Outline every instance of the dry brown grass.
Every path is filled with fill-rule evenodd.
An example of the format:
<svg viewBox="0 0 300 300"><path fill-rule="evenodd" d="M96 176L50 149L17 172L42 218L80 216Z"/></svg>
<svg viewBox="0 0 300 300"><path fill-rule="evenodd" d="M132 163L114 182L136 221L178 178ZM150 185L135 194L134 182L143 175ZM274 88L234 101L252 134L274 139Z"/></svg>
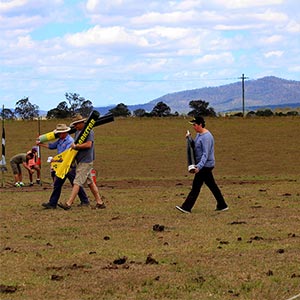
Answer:
<svg viewBox="0 0 300 300"><path fill-rule="evenodd" d="M300 162L298 158L300 143L298 136L300 118L267 118L263 119L207 119L207 126L215 136L217 166L214 174L230 206L230 211L219 213L214 211L215 203L207 187L203 189L191 215L180 214L173 207L181 203L189 190L192 178L186 171L184 133L189 126L186 119L118 119L113 123L96 128L97 159L95 166L98 172L98 185L107 204L107 210L82 209L75 206L71 211L55 210L42 210L41 203L47 201L51 191L48 167L44 160L53 152L43 149L43 186L21 189L11 188L12 177L10 169L5 175L5 188L0 189L1 202L0 299L152 299L276 299L285 300L300 293L300 258L299 253L300 235L299 178ZM37 124L33 122L6 122L7 144L7 158L30 148L37 134ZM46 121L41 124L42 133L55 129L55 121ZM63 191L62 200L69 196L70 187L67 183ZM164 231L153 231L154 224L164 225ZM113 263L117 258L126 261L121 264Z"/></svg>

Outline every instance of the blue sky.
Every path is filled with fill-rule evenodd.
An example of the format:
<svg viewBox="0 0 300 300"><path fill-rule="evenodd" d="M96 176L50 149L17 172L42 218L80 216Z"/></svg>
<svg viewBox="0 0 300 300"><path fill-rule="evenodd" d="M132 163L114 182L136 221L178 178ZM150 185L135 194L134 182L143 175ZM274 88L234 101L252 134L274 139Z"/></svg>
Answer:
<svg viewBox="0 0 300 300"><path fill-rule="evenodd" d="M0 104L8 108L14 108L17 101L25 97L45 111L54 108L65 99L65 93L77 93L97 106L104 106L122 103L127 105L145 103L164 95L182 90L223 85L238 81L243 73L250 79L273 76L291 80L300 80L300 13L298 0L175 0L171 1L131 0L50 0L0 0L0 70L1 74L0 87Z"/></svg>

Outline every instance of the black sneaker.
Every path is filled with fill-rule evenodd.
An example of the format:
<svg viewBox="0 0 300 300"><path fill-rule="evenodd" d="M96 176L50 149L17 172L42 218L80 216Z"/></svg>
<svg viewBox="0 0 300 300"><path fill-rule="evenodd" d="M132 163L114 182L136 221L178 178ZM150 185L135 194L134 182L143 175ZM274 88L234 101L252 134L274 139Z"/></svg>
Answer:
<svg viewBox="0 0 300 300"><path fill-rule="evenodd" d="M56 206L51 205L48 201L47 203L43 203L42 206L46 209L56 209Z"/></svg>
<svg viewBox="0 0 300 300"><path fill-rule="evenodd" d="M192 212L187 210L186 210L179 206L176 206L176 210L177 208L180 212L189 214L190 213Z"/></svg>
<svg viewBox="0 0 300 300"><path fill-rule="evenodd" d="M215 211L226 211L230 208L227 206L223 207L216 207Z"/></svg>
<svg viewBox="0 0 300 300"><path fill-rule="evenodd" d="M71 209L71 205L70 207L69 205L65 203L66 204L60 203L56 204L61 208L65 210L70 210Z"/></svg>
<svg viewBox="0 0 300 300"><path fill-rule="evenodd" d="M106 207L106 205L104 203L100 204L97 203L95 207L95 209L105 209Z"/></svg>

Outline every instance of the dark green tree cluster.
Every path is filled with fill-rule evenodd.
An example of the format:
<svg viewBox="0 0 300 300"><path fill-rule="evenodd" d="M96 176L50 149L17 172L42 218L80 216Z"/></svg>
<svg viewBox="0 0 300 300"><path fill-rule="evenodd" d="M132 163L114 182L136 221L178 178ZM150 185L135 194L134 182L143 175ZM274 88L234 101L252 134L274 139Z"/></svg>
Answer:
<svg viewBox="0 0 300 300"><path fill-rule="evenodd" d="M88 100L76 93L65 93L66 100L59 103L56 108L52 109L47 112L47 119L60 119L69 118L78 113L86 117L90 114L93 109L92 101ZM171 114L171 109L168 105L161 101L159 101L150 112L147 112L142 108L134 110L133 114L123 102L108 111L116 117L128 117L132 115L138 117L170 117L180 115L176 112ZM2 118L9 119L20 118L26 120L30 120L39 116L39 108L37 105L31 104L28 97L17 101L14 112L9 109L4 109L1 115ZM216 115L215 109L209 106L209 102L202 100L193 100L188 103L191 110L188 114L188 116L198 116L196 115L215 117ZM299 111L290 111L286 113L280 112L275 113L270 109L265 109L263 110L251 111L247 113L246 117L255 116L261 116L265 117L274 116L299 116ZM243 113L240 112L233 115L243 117Z"/></svg>
<svg viewBox="0 0 300 300"><path fill-rule="evenodd" d="M153 117L162 117L179 116L178 111L173 114L171 113L171 109L168 105L163 102L158 102L154 107L150 113L148 113L143 109L138 109L134 111L134 115L138 117L146 117L144 116ZM202 100L194 100L189 102L189 106L193 109L187 114L190 116L194 116L198 115L205 116L216 116L216 114L213 108L209 107L209 103Z"/></svg>
<svg viewBox="0 0 300 300"><path fill-rule="evenodd" d="M192 109L193 110L188 113L189 116L208 116L215 117L216 115L216 114L215 110L211 107L209 107L209 102L208 102L201 100L193 100L189 102L190 109L191 107Z"/></svg>
<svg viewBox="0 0 300 300"><path fill-rule="evenodd" d="M9 109L5 108L1 111L1 118L4 119L15 119L15 116L14 112Z"/></svg>
<svg viewBox="0 0 300 300"><path fill-rule="evenodd" d="M127 106L125 104L121 103L119 104L114 108L109 110L109 112L113 114L116 117L127 117L131 115L131 113Z"/></svg>
<svg viewBox="0 0 300 300"><path fill-rule="evenodd" d="M24 120L31 120L38 117L39 115L39 108L37 105L33 104L31 104L28 98L29 97L17 101L15 109L14 115L19 117Z"/></svg>
<svg viewBox="0 0 300 300"><path fill-rule="evenodd" d="M246 115L247 117L251 117L255 116L264 117L281 116L297 116L299 115L298 111L289 111L285 113L283 112L275 112L275 113L270 109L263 109L265 110L249 111ZM239 115L236 114L234 115L243 117L242 113L239 113Z"/></svg>
<svg viewBox="0 0 300 300"><path fill-rule="evenodd" d="M60 119L69 118L75 115L76 114L80 114L84 117L86 117L90 114L93 109L92 101L88 100L76 93L66 93L65 96L67 101L63 101L59 103L57 107L48 111L47 114L47 119L53 119L55 118Z"/></svg>
<svg viewBox="0 0 300 300"><path fill-rule="evenodd" d="M159 102L155 105L150 113L145 111L144 109L138 109L133 112L133 115L137 117L163 117L178 116L178 114L177 112L174 114L171 113L171 109L168 105L161 101L162 102Z"/></svg>
<svg viewBox="0 0 300 300"><path fill-rule="evenodd" d="M80 97L80 95L75 93L65 93L66 100L59 103L56 108L49 110L46 117L48 119L60 119L69 118L73 116L78 113L85 117L89 116L89 115L93 109L92 103L90 100L86 100L84 97ZM25 120L31 120L35 118L39 117L39 106L30 103L29 98L27 97L16 102L15 108L14 112L9 109L4 109L0 116L6 119L12 119L19 118Z"/></svg>

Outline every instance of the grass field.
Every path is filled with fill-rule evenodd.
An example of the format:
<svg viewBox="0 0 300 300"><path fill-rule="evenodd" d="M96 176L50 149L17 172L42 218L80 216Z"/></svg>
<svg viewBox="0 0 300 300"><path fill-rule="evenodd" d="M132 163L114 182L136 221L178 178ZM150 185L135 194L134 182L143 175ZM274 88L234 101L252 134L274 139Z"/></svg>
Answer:
<svg viewBox="0 0 300 300"><path fill-rule="evenodd" d="M175 209L175 205L181 204L189 191L193 176L187 173L184 131L191 129L187 119L117 119L112 123L95 128L97 184L107 204L107 210L97 210L91 208L77 208L78 200L70 211L57 210L43 210L40 204L47 201L52 190L47 157L55 153L42 148L42 186L16 188L12 186L13 179L8 159L15 154L29 150L38 134L38 123L33 121L6 121L6 154L8 172L1 175L4 186L0 190L0 222L1 226L0 267L0 299L37 299L73 299L78 300L93 299L183 299L201 299L277 300L300 299L300 179L299 140L300 118L247 118L207 119L207 127L215 136L216 167L214 173L217 181L230 207L228 212L214 212L215 201L207 188L203 188L191 215L182 214ZM41 121L40 128L41 134L53 130L57 123L53 121ZM71 190L70 184L65 184L61 201L67 200ZM29 177L23 169L25 184Z"/></svg>

